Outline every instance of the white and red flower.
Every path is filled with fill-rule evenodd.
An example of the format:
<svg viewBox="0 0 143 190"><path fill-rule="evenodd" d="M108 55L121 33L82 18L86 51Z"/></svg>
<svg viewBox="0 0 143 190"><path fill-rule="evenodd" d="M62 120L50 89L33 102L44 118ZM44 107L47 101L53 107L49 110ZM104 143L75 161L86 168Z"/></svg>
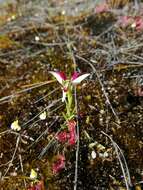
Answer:
<svg viewBox="0 0 143 190"><path fill-rule="evenodd" d="M59 71L61 72L50 71L50 72L57 80L62 86L62 91L63 93L62 98L62 102L64 102L66 98L66 96L70 86L72 85L76 85L79 84L79 83L90 75L89 73L84 74L80 75L78 72L74 72L71 77L72 78L67 78L65 74L66 73Z"/></svg>

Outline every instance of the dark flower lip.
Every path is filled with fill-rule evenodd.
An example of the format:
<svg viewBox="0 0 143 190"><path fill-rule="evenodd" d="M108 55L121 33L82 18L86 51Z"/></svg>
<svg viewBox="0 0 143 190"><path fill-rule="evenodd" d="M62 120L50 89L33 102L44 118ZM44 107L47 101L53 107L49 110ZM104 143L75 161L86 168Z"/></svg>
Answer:
<svg viewBox="0 0 143 190"><path fill-rule="evenodd" d="M71 79L72 81L79 77L81 75L77 72L74 72L71 77Z"/></svg>
<svg viewBox="0 0 143 190"><path fill-rule="evenodd" d="M63 80L67 80L67 78L64 72L60 71L56 73L60 75L60 76Z"/></svg>

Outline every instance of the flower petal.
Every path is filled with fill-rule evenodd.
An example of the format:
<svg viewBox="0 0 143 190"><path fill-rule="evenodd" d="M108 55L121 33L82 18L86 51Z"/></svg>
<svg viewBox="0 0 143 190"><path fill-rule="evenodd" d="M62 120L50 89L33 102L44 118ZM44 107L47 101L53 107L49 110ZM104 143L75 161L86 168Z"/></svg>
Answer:
<svg viewBox="0 0 143 190"><path fill-rule="evenodd" d="M75 85L79 84L79 83L90 75L89 73L85 74L84 74L80 76L79 76L73 80L72 79L72 84Z"/></svg>
<svg viewBox="0 0 143 190"><path fill-rule="evenodd" d="M91 158L94 159L98 156L97 155L95 151L93 150L91 153Z"/></svg>
<svg viewBox="0 0 143 190"><path fill-rule="evenodd" d="M40 120L45 120L46 118L46 111L45 111L39 115Z"/></svg>
<svg viewBox="0 0 143 190"><path fill-rule="evenodd" d="M37 177L37 172L33 169L31 169L30 178L32 179L36 179Z"/></svg>
<svg viewBox="0 0 143 190"><path fill-rule="evenodd" d="M20 131L21 130L21 126L18 124L18 120L16 120L10 125L12 126L10 126L12 130L16 131Z"/></svg>
<svg viewBox="0 0 143 190"><path fill-rule="evenodd" d="M52 71L48 72L51 73L57 80L61 85L63 82L64 81L67 79L65 73L63 72L57 72Z"/></svg>

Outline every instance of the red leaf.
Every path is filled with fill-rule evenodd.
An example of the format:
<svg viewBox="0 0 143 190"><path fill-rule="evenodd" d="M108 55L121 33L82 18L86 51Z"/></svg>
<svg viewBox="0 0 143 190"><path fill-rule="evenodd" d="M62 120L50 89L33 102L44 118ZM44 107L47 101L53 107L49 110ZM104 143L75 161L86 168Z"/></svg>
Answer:
<svg viewBox="0 0 143 190"><path fill-rule="evenodd" d="M68 124L69 134L69 140L68 141L70 145L75 145L77 137L76 134L76 122L74 120L70 120L69 122L68 120L67 126Z"/></svg>
<svg viewBox="0 0 143 190"><path fill-rule="evenodd" d="M67 132L63 131L64 132L61 132L56 135L56 139L60 142L62 143L66 142L68 137L66 136L68 136Z"/></svg>
<svg viewBox="0 0 143 190"><path fill-rule="evenodd" d="M138 16L139 17L135 17L135 21L136 29L138 30L142 30L143 28L143 19L142 18Z"/></svg>
<svg viewBox="0 0 143 190"><path fill-rule="evenodd" d="M53 172L53 174L57 174L58 173L63 169L65 168L65 157L62 155L58 155L58 157L57 161L53 164L52 168Z"/></svg>

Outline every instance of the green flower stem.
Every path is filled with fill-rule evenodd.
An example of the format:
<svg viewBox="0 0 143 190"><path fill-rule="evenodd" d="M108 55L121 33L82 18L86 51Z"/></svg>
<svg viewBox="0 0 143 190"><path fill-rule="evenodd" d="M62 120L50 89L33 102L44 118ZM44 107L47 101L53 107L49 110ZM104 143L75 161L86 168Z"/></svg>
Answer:
<svg viewBox="0 0 143 190"><path fill-rule="evenodd" d="M66 109L67 112L66 115L67 120L69 120L74 117L74 111L75 109L73 107L73 101L72 88L73 90L72 86L70 86L67 93Z"/></svg>

